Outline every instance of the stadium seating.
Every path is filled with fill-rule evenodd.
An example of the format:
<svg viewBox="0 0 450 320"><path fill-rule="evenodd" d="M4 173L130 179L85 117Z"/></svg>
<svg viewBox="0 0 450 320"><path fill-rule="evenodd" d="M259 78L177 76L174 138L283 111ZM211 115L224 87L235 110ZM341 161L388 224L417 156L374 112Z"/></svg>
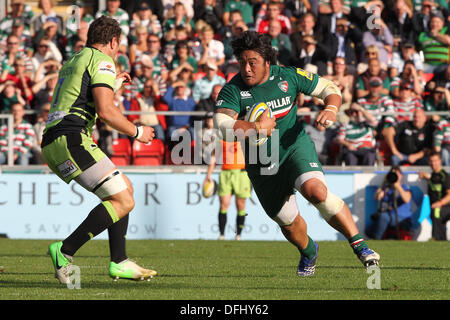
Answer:
<svg viewBox="0 0 450 320"><path fill-rule="evenodd" d="M130 165L131 161L131 144L129 139L125 138L118 138L113 140L113 154L111 157L112 162L117 166L125 166Z"/></svg>
<svg viewBox="0 0 450 320"><path fill-rule="evenodd" d="M159 139L154 139L151 143L147 144L141 143L139 141L135 140L132 147L133 155L133 159L132 164L138 166L158 166L163 164L165 149L163 141Z"/></svg>

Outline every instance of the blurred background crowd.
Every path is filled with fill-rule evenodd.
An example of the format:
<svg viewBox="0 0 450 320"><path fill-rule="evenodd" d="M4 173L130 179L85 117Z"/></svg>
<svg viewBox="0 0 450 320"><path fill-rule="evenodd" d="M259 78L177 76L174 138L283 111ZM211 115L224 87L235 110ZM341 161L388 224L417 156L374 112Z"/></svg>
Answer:
<svg viewBox="0 0 450 320"><path fill-rule="evenodd" d="M430 151L441 152L444 166L450 165L450 65L449 7L447 0L269 0L148 0L124 1L116 0L67 2L52 0L28 1L10 0L0 25L0 114L12 114L14 119L14 162L21 165L42 164L39 144L49 111L53 91L58 81L58 70L65 61L85 46L89 24L97 17L104 15L117 19L122 29L121 47L116 60L116 70L129 72L133 80L115 93L115 103L128 117L130 121L154 127L161 155L158 160L144 165L172 164L168 152L173 146L171 136L187 131L194 137L202 137L194 128L194 120L203 121L203 130L210 130L215 101L223 85L239 72L239 65L231 50L230 42L247 29L267 34L277 52L279 65L302 68L334 81L342 91L343 105L338 121L330 129L318 130L311 125L314 113L324 107L322 101L303 95L298 95L299 118L314 141L322 162L328 165L425 165ZM95 137L102 149L110 156L118 155L125 140L129 152L133 143L128 138L113 134L111 129L99 122L96 127ZM6 164L8 145L8 128L5 119L0 119L0 164ZM120 165L133 165L133 155L115 161ZM160 111L185 112L174 116ZM193 144L203 145L204 141L195 138ZM193 111L203 111L202 115L188 114Z"/></svg>

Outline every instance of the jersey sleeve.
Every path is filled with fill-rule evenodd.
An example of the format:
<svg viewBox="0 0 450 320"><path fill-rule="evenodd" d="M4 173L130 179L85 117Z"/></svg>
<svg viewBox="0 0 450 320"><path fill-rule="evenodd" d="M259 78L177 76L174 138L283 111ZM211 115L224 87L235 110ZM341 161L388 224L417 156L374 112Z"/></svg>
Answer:
<svg viewBox="0 0 450 320"><path fill-rule="evenodd" d="M215 112L219 109L224 108L231 109L240 114L241 111L239 95L239 91L235 89L235 87L229 84L226 84L222 89L219 94L215 105Z"/></svg>
<svg viewBox="0 0 450 320"><path fill-rule="evenodd" d="M102 56L93 57L93 61L89 69L91 78L91 87L100 87L98 86L108 87L114 90L116 75L115 65L113 61L110 57L105 55L100 55Z"/></svg>
<svg viewBox="0 0 450 320"><path fill-rule="evenodd" d="M291 74L295 84L296 84L297 88L297 92L300 92L309 95L313 92L318 82L319 76L316 74L307 71L301 68L289 67L287 69L290 74Z"/></svg>

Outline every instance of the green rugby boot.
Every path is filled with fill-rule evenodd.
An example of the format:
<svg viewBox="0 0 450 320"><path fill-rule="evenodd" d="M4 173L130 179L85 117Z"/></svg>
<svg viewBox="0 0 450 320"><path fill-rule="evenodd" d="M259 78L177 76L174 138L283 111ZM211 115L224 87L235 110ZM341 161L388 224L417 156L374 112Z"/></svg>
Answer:
<svg viewBox="0 0 450 320"><path fill-rule="evenodd" d="M63 284L70 284L70 269L72 265L72 257L66 255L61 252L62 241L58 241L49 245L49 251L53 264L55 271L55 277Z"/></svg>
<svg viewBox="0 0 450 320"><path fill-rule="evenodd" d="M109 275L116 281L121 278L123 279L142 280L149 280L158 274L154 270L142 268L138 265L131 259L127 259L122 262L118 263L110 262L109 269Z"/></svg>

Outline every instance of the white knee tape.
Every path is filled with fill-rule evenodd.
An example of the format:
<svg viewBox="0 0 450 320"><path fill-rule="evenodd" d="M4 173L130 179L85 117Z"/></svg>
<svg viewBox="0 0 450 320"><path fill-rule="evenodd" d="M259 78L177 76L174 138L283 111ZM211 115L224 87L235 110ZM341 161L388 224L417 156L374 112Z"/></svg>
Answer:
<svg viewBox="0 0 450 320"><path fill-rule="evenodd" d="M128 187L122 174L119 170L115 170L112 174L105 178L94 188L93 192L101 199L103 199L118 193L122 191L127 189Z"/></svg>
<svg viewBox="0 0 450 320"><path fill-rule="evenodd" d="M298 214L299 211L297 206L295 194L294 194L290 196L290 197L285 203L279 213L273 219L274 221L278 223L279 226L284 226L292 224L294 220Z"/></svg>
<svg viewBox="0 0 450 320"><path fill-rule="evenodd" d="M327 197L325 201L317 204L313 204L319 211L322 217L327 221L337 214L341 211L344 205L344 201L340 198L328 190L327 193Z"/></svg>

